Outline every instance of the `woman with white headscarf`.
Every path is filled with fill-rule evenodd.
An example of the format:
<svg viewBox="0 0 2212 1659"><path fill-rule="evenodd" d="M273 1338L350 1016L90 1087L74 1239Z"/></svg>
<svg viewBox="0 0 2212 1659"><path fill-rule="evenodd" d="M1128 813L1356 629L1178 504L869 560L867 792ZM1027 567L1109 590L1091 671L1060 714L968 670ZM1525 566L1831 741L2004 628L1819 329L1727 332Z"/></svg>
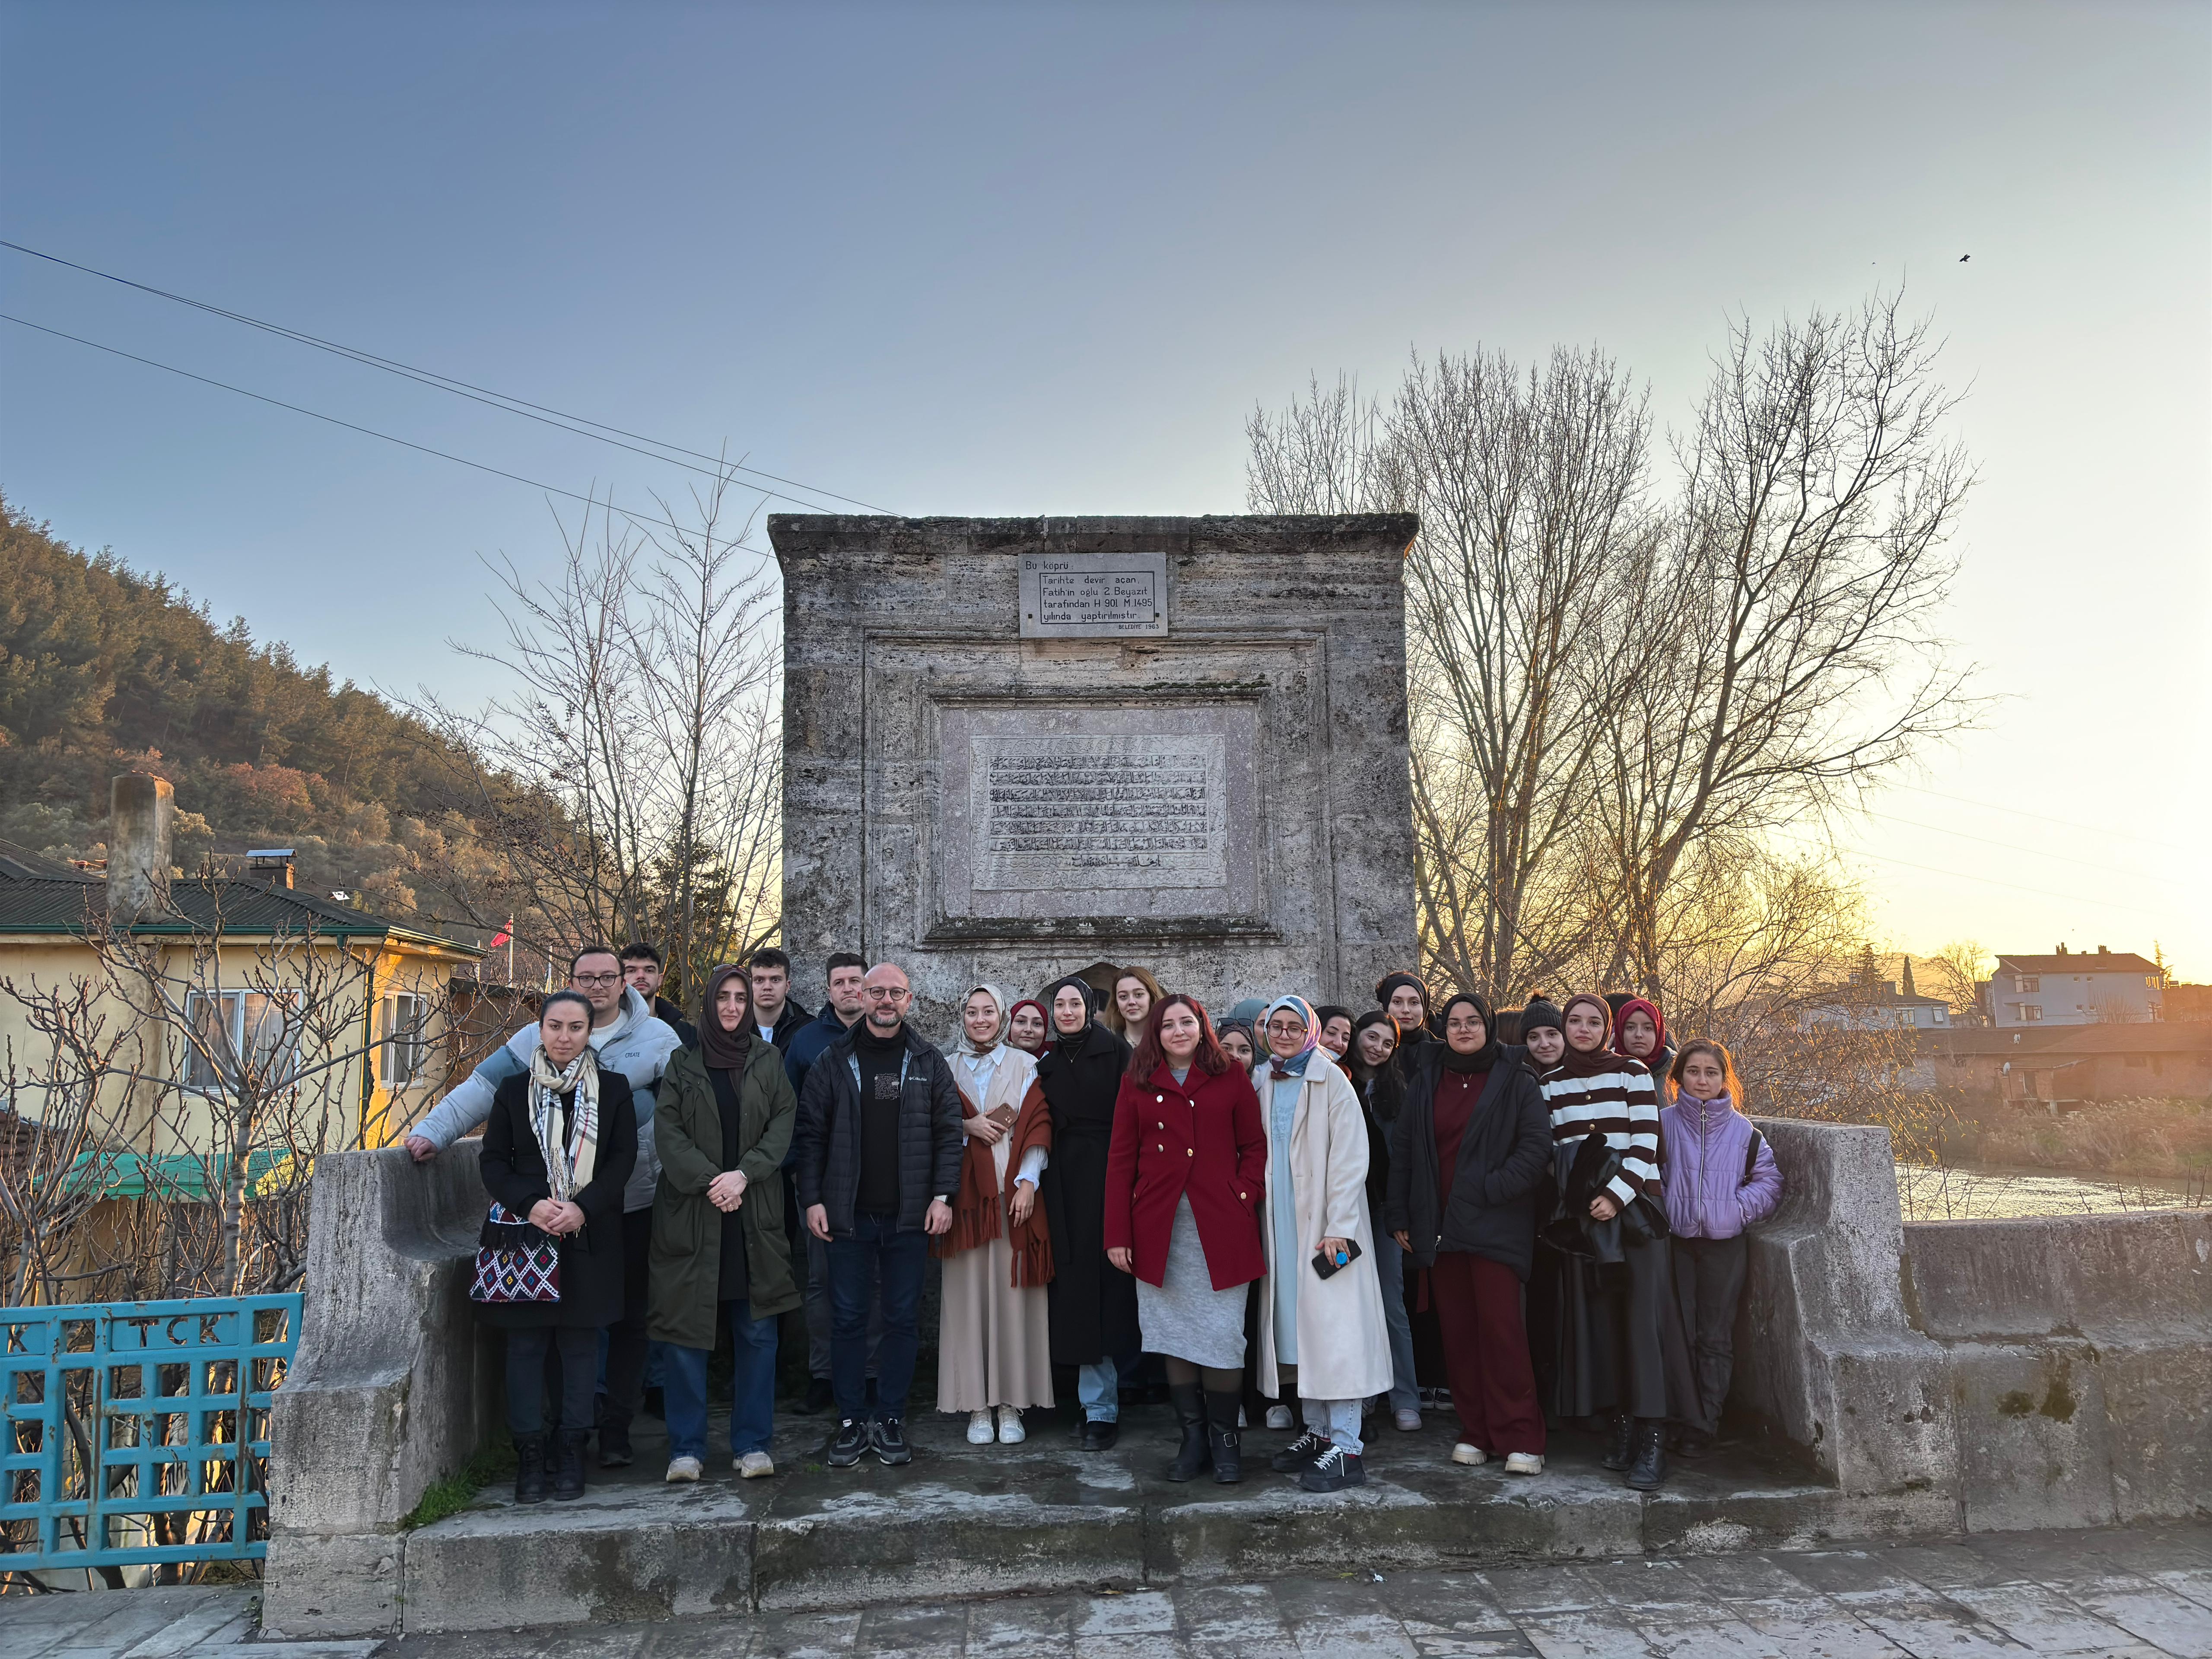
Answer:
<svg viewBox="0 0 2212 1659"><path fill-rule="evenodd" d="M1006 1042L1011 1000L1000 987L980 983L963 1000L960 1030L947 1052L961 1095L966 1141L951 1229L931 1244L943 1261L938 1409L969 1413L969 1443L1015 1444L1026 1438L1020 1412L1028 1406L1052 1407L1048 1284L1054 1274L1049 1231L1037 1189L1053 1145L1051 1115L1036 1083L1035 1057Z"/></svg>
<svg viewBox="0 0 2212 1659"><path fill-rule="evenodd" d="M1268 1145L1266 1211L1261 1220L1269 1273L1260 1299L1258 1382L1263 1395L1279 1397L1285 1372L1291 1371L1305 1416L1306 1430L1271 1462L1278 1472L1297 1474L1306 1491L1328 1492L1365 1482L1360 1428L1364 1400L1392 1386L1392 1366L1365 1185L1369 1163L1368 1133L1355 1090L1319 1042L1320 1024L1302 998L1283 997L1268 1006L1259 1024L1267 1055L1253 1071Z"/></svg>

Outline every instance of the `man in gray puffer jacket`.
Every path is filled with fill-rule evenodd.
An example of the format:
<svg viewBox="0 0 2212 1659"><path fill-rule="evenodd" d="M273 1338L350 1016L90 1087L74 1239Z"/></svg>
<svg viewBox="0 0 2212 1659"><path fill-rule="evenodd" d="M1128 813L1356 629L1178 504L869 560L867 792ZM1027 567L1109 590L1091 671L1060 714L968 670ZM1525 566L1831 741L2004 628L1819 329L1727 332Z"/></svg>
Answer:
<svg viewBox="0 0 2212 1659"><path fill-rule="evenodd" d="M625 1272L623 1316L610 1330L599 1449L603 1467L619 1467L633 1462L629 1430L641 1400L647 1347L645 1325L653 1207L660 1166L653 1132L656 1089L680 1039L637 992L624 985L620 961L607 946L592 946L578 952L571 963L570 987L587 998L594 1013L590 1041L604 1067L621 1073L631 1085L637 1121L637 1162L624 1189L623 1241ZM535 1022L520 1029L441 1100L406 1138L407 1150L419 1163L482 1125L489 1114L497 1087L507 1078L527 1070L540 1036Z"/></svg>

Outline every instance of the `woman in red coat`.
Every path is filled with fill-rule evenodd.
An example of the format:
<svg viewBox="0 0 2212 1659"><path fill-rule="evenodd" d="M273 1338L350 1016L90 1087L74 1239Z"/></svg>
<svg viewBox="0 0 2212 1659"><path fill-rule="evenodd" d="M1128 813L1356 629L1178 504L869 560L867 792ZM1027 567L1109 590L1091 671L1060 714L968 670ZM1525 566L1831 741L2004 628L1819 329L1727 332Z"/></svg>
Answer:
<svg viewBox="0 0 2212 1659"><path fill-rule="evenodd" d="M1145 1349L1164 1355L1182 1444L1166 1476L1183 1482L1211 1463L1218 1483L1234 1483L1242 1477L1238 1421L1244 1352L1245 1286L1267 1271L1257 1218L1267 1155L1259 1103L1248 1079L1221 1049L1200 1005L1178 994L1156 1002L1117 1096L1107 1170L1104 1238L1110 1262L1135 1276Z"/></svg>

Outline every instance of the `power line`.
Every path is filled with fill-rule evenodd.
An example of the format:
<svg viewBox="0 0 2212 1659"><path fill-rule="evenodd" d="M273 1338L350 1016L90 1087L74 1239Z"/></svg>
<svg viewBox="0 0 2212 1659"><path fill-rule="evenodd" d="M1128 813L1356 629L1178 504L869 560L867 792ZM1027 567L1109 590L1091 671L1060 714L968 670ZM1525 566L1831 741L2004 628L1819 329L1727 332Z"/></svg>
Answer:
<svg viewBox="0 0 2212 1659"><path fill-rule="evenodd" d="M2103 836L2136 841L2175 852L2187 852L2192 850L2173 843L2134 833L2081 823L2014 807L1972 799L1918 786L1898 783L1889 786L1987 810L2003 812Z"/></svg>
<svg viewBox="0 0 2212 1659"><path fill-rule="evenodd" d="M1 312L0 319L76 343L366 435L515 482L592 507L613 512L640 526L651 525L689 534L685 528L665 519L635 513L605 501L386 433ZM749 485L741 486L800 506L813 507L819 504Z"/></svg>
<svg viewBox="0 0 2212 1659"><path fill-rule="evenodd" d="M2111 864L2042 850L1976 836L1942 826L1927 824L1873 811L1863 811L1863 816L1893 823L1948 836L2027 855L2066 862L2113 873Z"/></svg>
<svg viewBox="0 0 2212 1659"><path fill-rule="evenodd" d="M1917 871L1978 882L2037 895L2045 897L2148 915L2166 916L2171 913L2075 895L2056 892L2043 887L2002 881L1997 878L1922 865L1879 854L1856 851L1841 856L1863 858Z"/></svg>
<svg viewBox="0 0 2212 1659"><path fill-rule="evenodd" d="M883 514L892 511L842 494L732 463L717 457L447 376L72 261L2 238L0 246L214 315L507 412L674 465L714 477L735 471ZM680 455L711 463L711 469L675 459ZM763 489L762 495L788 501L795 499Z"/></svg>

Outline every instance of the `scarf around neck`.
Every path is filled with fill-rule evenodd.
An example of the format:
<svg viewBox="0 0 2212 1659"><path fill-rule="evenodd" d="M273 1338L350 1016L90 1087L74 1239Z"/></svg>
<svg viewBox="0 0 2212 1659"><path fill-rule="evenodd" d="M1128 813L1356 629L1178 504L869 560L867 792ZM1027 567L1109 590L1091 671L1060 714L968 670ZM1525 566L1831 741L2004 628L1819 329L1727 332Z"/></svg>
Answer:
<svg viewBox="0 0 2212 1659"><path fill-rule="evenodd" d="M722 1030L716 1002L721 985L731 977L744 978L744 969L727 964L715 968L709 975L698 1028L702 1056L710 1068L742 1072L749 1060L755 1023L749 994L744 1019L736 1032Z"/></svg>
<svg viewBox="0 0 2212 1659"><path fill-rule="evenodd" d="M1094 1024L1097 1011L1096 996L1087 981L1072 975L1049 987L1042 1000L1046 1010L1048 1046L1061 1048L1070 1057L1080 1052ZM1074 1033L1064 1033L1060 1030L1055 1006L1060 990L1073 988L1082 999L1084 1006L1084 1028Z"/></svg>
<svg viewBox="0 0 2212 1659"><path fill-rule="evenodd" d="M569 1202L592 1180L596 1161L599 1078L597 1053L589 1044L565 1067L556 1066L541 1046L532 1052L528 1101L531 1124L546 1170L550 1193L556 1201ZM574 1094L569 1131L564 1145L561 1125L562 1097Z"/></svg>

